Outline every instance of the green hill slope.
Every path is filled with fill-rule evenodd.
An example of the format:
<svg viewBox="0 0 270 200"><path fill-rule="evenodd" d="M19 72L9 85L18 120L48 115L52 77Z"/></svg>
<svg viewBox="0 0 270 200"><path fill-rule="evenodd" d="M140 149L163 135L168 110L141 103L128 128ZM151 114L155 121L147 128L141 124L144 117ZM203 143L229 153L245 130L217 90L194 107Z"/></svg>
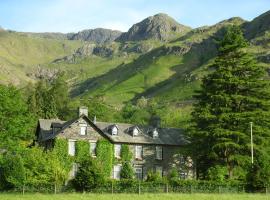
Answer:
<svg viewBox="0 0 270 200"><path fill-rule="evenodd" d="M78 41L58 40L30 37L24 34L20 33L4 31L0 31L0 82L5 83L10 83L19 84L26 81L31 81L32 78L27 76L27 73L29 73L38 65L48 63L57 58L71 53L80 46L82 45L82 42Z"/></svg>

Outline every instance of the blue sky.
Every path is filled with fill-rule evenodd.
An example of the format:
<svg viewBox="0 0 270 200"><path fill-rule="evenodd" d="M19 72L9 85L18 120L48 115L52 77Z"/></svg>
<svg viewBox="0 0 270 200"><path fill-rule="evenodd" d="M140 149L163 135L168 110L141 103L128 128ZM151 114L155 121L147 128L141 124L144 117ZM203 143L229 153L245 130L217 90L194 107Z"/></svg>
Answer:
<svg viewBox="0 0 270 200"><path fill-rule="evenodd" d="M193 27L193 28L205 25L211 25L228 18L238 16L250 20L266 11L270 10L270 0L94 0L5 0L0 0L0 25L4 28L18 31L37 32L76 32L85 29L101 27L124 31L126 31L134 24L149 16L159 13L166 13L177 20L180 23Z"/></svg>

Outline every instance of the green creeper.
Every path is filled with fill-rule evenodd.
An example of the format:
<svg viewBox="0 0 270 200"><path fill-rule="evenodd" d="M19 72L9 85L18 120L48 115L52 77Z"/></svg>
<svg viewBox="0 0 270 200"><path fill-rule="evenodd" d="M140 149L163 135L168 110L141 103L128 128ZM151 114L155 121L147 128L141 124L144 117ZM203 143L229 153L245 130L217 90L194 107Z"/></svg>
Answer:
<svg viewBox="0 0 270 200"><path fill-rule="evenodd" d="M206 178L208 169L217 166L223 166L227 168L227 178L232 179L245 180L251 166L250 149L250 130L249 123L254 122L254 142L255 164L261 163L258 159L263 159L260 152L269 152L270 120L270 103L269 82L266 78L266 70L262 67L257 65L255 60L252 55L248 54L245 49L248 45L240 28L236 26L232 26L227 29L224 37L219 43L218 55L214 62L210 67L211 72L203 78L201 90L194 96L197 100L192 116L192 132L191 137L193 150L197 165L197 174L199 178ZM268 157L270 153L262 154Z"/></svg>

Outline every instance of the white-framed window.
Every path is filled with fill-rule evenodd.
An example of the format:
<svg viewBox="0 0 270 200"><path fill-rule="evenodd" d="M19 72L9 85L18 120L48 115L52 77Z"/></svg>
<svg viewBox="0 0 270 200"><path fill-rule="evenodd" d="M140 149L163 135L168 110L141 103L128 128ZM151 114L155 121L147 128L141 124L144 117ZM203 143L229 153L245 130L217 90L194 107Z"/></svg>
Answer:
<svg viewBox="0 0 270 200"><path fill-rule="evenodd" d="M180 179L186 179L187 177L187 172L181 171L180 170L179 176L180 174Z"/></svg>
<svg viewBox="0 0 270 200"><path fill-rule="evenodd" d="M77 163L73 163L72 166L72 168L70 172L70 177L73 178L75 177L78 170L78 164Z"/></svg>
<svg viewBox="0 0 270 200"><path fill-rule="evenodd" d="M161 146L156 146L156 159L158 160L162 160L163 158L163 147Z"/></svg>
<svg viewBox="0 0 270 200"><path fill-rule="evenodd" d="M133 136L138 136L139 132L138 128L137 127L133 128L133 132L132 130Z"/></svg>
<svg viewBox="0 0 270 200"><path fill-rule="evenodd" d="M96 156L96 142L90 142L90 155L92 156Z"/></svg>
<svg viewBox="0 0 270 200"><path fill-rule="evenodd" d="M118 133L118 128L115 126L113 126L111 132L112 130L112 135L117 135Z"/></svg>
<svg viewBox="0 0 270 200"><path fill-rule="evenodd" d="M75 142L77 141L73 140L69 140L68 143L68 154L72 156L75 156Z"/></svg>
<svg viewBox="0 0 270 200"><path fill-rule="evenodd" d="M136 145L135 148L135 159L140 159L140 161L143 157L143 147L140 145Z"/></svg>
<svg viewBox="0 0 270 200"><path fill-rule="evenodd" d="M152 135L153 133L153 138L157 138L158 136L158 132L156 128L154 129Z"/></svg>
<svg viewBox="0 0 270 200"><path fill-rule="evenodd" d="M143 166L139 165L135 165L134 167L135 177L137 179L142 180L143 178Z"/></svg>
<svg viewBox="0 0 270 200"><path fill-rule="evenodd" d="M114 155L116 158L120 158L121 156L121 144L114 144Z"/></svg>
<svg viewBox="0 0 270 200"><path fill-rule="evenodd" d="M155 167L155 171L158 175L159 174L160 177L164 176L163 175L163 167L161 166L157 166Z"/></svg>
<svg viewBox="0 0 270 200"><path fill-rule="evenodd" d="M114 165L113 170L113 178L119 180L120 179L120 175L122 167L121 165Z"/></svg>
<svg viewBox="0 0 270 200"><path fill-rule="evenodd" d="M87 124L80 124L80 135L86 135L87 133Z"/></svg>

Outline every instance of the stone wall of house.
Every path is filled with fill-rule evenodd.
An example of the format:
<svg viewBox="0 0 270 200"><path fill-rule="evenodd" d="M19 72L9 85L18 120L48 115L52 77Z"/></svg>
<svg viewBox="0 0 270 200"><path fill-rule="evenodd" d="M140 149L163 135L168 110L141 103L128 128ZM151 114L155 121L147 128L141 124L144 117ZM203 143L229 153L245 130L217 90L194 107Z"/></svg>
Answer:
<svg viewBox="0 0 270 200"><path fill-rule="evenodd" d="M75 140L83 140L96 141L103 138L100 134L95 131L83 118L80 118L79 120L75 122L67 128L61 133L57 136L60 138L63 138ZM80 133L80 129L81 125L87 125L87 131L86 135L81 135Z"/></svg>
<svg viewBox="0 0 270 200"><path fill-rule="evenodd" d="M176 168L179 173L179 177L182 174L183 177L191 179L194 178L195 167L191 158L190 157L186 157L181 154L181 147L169 146L162 146L163 152L162 160L160 160L156 159L156 146L154 145L142 145L143 147L143 159L138 161L135 157L135 146L137 145L129 145L130 150L133 154L133 159L132 164L135 166L142 166L143 170L143 178L146 179L148 171L151 171L149 170L155 171L157 166L158 166L162 167L163 171L163 176L167 176L171 169Z"/></svg>

